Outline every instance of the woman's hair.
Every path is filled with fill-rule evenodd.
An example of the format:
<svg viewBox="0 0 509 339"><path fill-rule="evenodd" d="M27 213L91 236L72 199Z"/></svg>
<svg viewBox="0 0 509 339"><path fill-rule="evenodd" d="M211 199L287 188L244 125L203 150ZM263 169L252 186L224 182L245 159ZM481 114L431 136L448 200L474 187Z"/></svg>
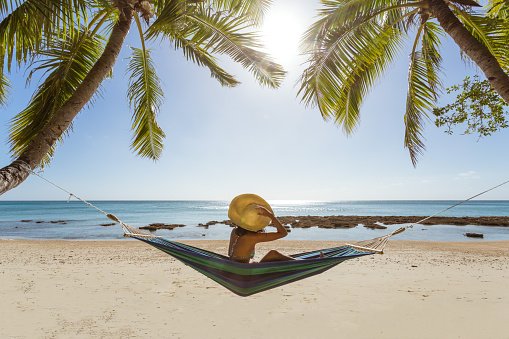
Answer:
<svg viewBox="0 0 509 339"><path fill-rule="evenodd" d="M260 230L256 232L247 230L236 225L235 231L237 236L242 236L248 233L264 233L265 231L265 229Z"/></svg>
<svg viewBox="0 0 509 339"><path fill-rule="evenodd" d="M249 231L245 229L238 226L235 228L235 232L237 236L242 236L252 231Z"/></svg>

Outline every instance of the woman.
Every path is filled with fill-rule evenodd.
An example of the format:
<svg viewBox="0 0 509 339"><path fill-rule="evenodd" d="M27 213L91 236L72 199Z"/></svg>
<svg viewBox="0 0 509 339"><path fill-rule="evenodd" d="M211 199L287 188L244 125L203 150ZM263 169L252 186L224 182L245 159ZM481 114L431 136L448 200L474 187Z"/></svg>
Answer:
<svg viewBox="0 0 509 339"><path fill-rule="evenodd" d="M231 260L238 262L247 263L254 257L255 247L257 243L275 240L285 237L288 233L275 216L269 204L259 196L252 194L243 194L233 199L230 205L228 215L236 227L231 232L229 248L228 252ZM285 255L275 250L270 250L259 262L295 260L297 259ZM271 221L276 228L277 232L271 232L267 233L263 232L264 228L270 224Z"/></svg>

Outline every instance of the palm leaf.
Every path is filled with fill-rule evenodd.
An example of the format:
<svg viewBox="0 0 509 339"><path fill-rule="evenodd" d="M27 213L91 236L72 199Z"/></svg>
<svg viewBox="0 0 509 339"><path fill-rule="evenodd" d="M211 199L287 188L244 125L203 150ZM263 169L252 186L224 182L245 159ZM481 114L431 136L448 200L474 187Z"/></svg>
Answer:
<svg viewBox="0 0 509 339"><path fill-rule="evenodd" d="M191 8L186 8L170 2L162 12L161 16L152 24L147 33L148 38L154 38L162 34L172 42L176 42L174 47L187 48L184 52L189 56L194 56L197 60L201 60L200 64L210 68L212 76L219 79L224 84L231 84L237 81L224 81L228 78L234 78L225 73L209 55L214 54L225 54L250 71L261 84L271 87L278 87L281 83L285 73L281 66L271 60L268 55L258 50L262 47L258 40L258 36L247 32L251 25L247 17L238 17L231 13L219 12L212 12L202 4L197 4ZM196 53L190 53L199 51L203 58L198 58Z"/></svg>
<svg viewBox="0 0 509 339"><path fill-rule="evenodd" d="M205 49L218 54L226 54L253 74L260 84L267 86L276 88L280 85L284 77L285 73L280 65L272 61L269 55L258 50L262 47L258 40L258 36L254 34L244 33L249 26L244 18L233 18L229 16L224 17L217 14L212 16L203 11L198 11L189 18L197 28L194 38L203 41Z"/></svg>
<svg viewBox="0 0 509 339"><path fill-rule="evenodd" d="M490 1L490 6L488 6L488 18L491 19L490 23L492 23L491 30L489 36L497 38L497 43L494 48L499 62L504 69L509 72L509 55L507 52L507 47L509 44L509 3L505 1L496 2L498 1Z"/></svg>
<svg viewBox="0 0 509 339"><path fill-rule="evenodd" d="M509 4L507 1L503 0L489 0L487 6L488 13L489 17L494 18L498 18L502 20L507 20L509 17Z"/></svg>
<svg viewBox="0 0 509 339"><path fill-rule="evenodd" d="M440 43L440 37L445 35L445 34L442 28L433 22L426 22L423 27L422 46L422 58L426 68L426 80L430 89L430 94L433 94L435 99L437 99L439 91L443 88L440 79L440 75L442 58L439 51Z"/></svg>
<svg viewBox="0 0 509 339"><path fill-rule="evenodd" d="M251 24L256 25L261 24L264 16L273 1L271 0L211 0L210 2L214 8L215 8L219 11L227 11L231 14L237 16L241 16L245 17L249 20Z"/></svg>
<svg viewBox="0 0 509 339"><path fill-rule="evenodd" d="M19 156L30 142L40 131L53 115L72 94L91 69L100 56L104 48L103 39L98 36L91 37L87 34L84 38L85 30L72 35L75 37L71 40L65 38L57 41L49 48L39 52L44 60L35 63L30 75L36 72L43 72L45 79L33 96L27 108L15 116L11 121L10 136L11 150L14 156ZM55 145L42 162L41 166L47 165L50 160L56 145Z"/></svg>
<svg viewBox="0 0 509 339"><path fill-rule="evenodd" d="M154 65L150 57L150 50L139 49L131 47L132 51L132 55L127 70L130 75L128 91L128 99L130 106L134 111L132 120L133 124L132 128L135 134L132 143L132 147L138 155L156 160L160 157L163 149L163 141L165 134L156 122L156 117L161 107L164 94L160 86L160 81L156 74Z"/></svg>
<svg viewBox="0 0 509 339"><path fill-rule="evenodd" d="M437 87L440 85L437 74L440 68L440 59L438 56L437 45L435 39L436 37L433 31L433 25L428 23L421 26L421 30L423 31L422 42L423 47L421 51L415 50L415 46L420 38L420 34L416 37L414 47L410 56L410 60L408 80L408 87L405 118L405 138L404 144L409 150L411 161L415 167L418 157L425 149L423 138L423 128L424 124L428 118L426 111L430 110L434 108L434 103L437 97Z"/></svg>
<svg viewBox="0 0 509 339"><path fill-rule="evenodd" d="M319 20L312 24L304 36L304 40L319 42L313 38L323 36L323 32L340 28L344 25L354 22L360 24L365 21L370 21L374 20L383 25L397 26L396 28L404 29L404 24L399 22L399 19L413 10L412 8L425 6L417 1L383 0L370 1L362 0L321 0L322 7L318 11Z"/></svg>
<svg viewBox="0 0 509 339"><path fill-rule="evenodd" d="M449 4L450 7L458 14L457 16L458 18L472 34L474 36L482 43L487 47L491 54L495 55L494 49L492 45L494 36L488 37L489 33L485 30L486 26L486 18L484 15L480 16L473 13L467 13L456 6Z"/></svg>
<svg viewBox="0 0 509 339"><path fill-rule="evenodd" d="M79 26L81 18L86 17L87 11L87 1L83 0L28 0L15 7L12 2L3 1L3 3L0 7L2 14L8 14L0 21L0 63L6 62L9 72L14 59L19 67L22 63L26 63L41 47L43 43L50 44L55 37L67 37L71 38L75 32L74 28L75 24ZM26 18L30 18L28 24ZM14 4L18 5L18 0Z"/></svg>
<svg viewBox="0 0 509 339"><path fill-rule="evenodd" d="M11 85L7 77L1 72L0 73L0 107L6 105L7 101L7 99L10 93Z"/></svg>
<svg viewBox="0 0 509 339"><path fill-rule="evenodd" d="M398 29L391 27L383 27L376 23L363 21L360 26L356 22L344 26L340 30L328 31L326 36L321 38L322 43L319 49L315 49L308 61L310 65L305 71L300 79L301 85L298 94L306 105L317 106L325 120L334 117L334 121L343 126L346 133L352 133L359 119L359 109L363 98L400 52L403 45L402 34Z"/></svg>
<svg viewBox="0 0 509 339"><path fill-rule="evenodd" d="M416 1L356 0L325 0L318 19L306 32L303 38L303 51L309 54L308 66L300 78L301 85L298 94L305 104L318 107L324 119L332 119L348 133L353 132L359 121L362 101L374 84L387 69L402 49L405 36L409 33L409 26L420 24L412 53L408 79L407 106L405 116L405 146L409 148L412 163L416 164L417 155L423 151L422 128L426 118L426 110L432 109L441 87L439 75L441 60L439 52L440 38L444 33L438 25L426 21L426 17L416 20L419 8L424 5ZM422 44L422 49L417 52L416 47L419 40Z"/></svg>
<svg viewBox="0 0 509 339"><path fill-rule="evenodd" d="M189 40L182 37L176 37L173 39L176 50L181 48L187 60L190 60L199 66L203 66L208 68L211 74L211 77L219 81L222 86L230 87L234 87L240 83L236 79L217 64L217 59L211 55L208 51L198 44L196 44Z"/></svg>
<svg viewBox="0 0 509 339"><path fill-rule="evenodd" d="M486 46L492 55L496 57L500 65L507 71L509 71L509 56L507 52L507 46L509 42L509 23L506 17L506 12L500 9L497 13L501 16L494 17L490 15L486 16L473 13L468 13L450 4L451 7L459 14L458 17L465 27L479 41ZM464 52L461 57L468 58Z"/></svg>
<svg viewBox="0 0 509 339"><path fill-rule="evenodd" d="M360 109L362 102L376 82L387 70L397 56L401 52L403 43L403 36L398 29L391 28L387 28L379 36L379 41L375 44L371 44L367 41L364 49L358 51L373 57L365 60L363 64L359 64L354 68L350 72L345 78L340 89L340 93L344 93L343 100L336 103L337 107L335 114L335 120L336 124L342 124L343 128L347 134L352 132L359 122L360 116Z"/></svg>

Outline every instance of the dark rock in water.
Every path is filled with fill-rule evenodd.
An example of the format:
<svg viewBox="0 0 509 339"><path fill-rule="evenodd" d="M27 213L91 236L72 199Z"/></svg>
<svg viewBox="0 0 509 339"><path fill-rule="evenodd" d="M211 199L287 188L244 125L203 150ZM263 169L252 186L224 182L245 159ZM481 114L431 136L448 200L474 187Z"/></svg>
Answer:
<svg viewBox="0 0 509 339"><path fill-rule="evenodd" d="M364 225L364 227L375 229L386 229L386 225L409 224L417 223L426 218L426 216L363 216L349 215L327 216L309 216L277 216L278 220L284 225L289 225L293 228L309 228L314 227L330 229L347 229L356 227L359 225ZM461 226L466 225L494 226L505 227L509 227L509 217L502 216L498 217L438 217L436 216L419 223L423 225L457 225ZM207 225L213 225L217 223L224 224L235 227L231 220L225 220L221 222L215 221L211 221L205 224L198 224L199 227L207 227Z"/></svg>
<svg viewBox="0 0 509 339"><path fill-rule="evenodd" d="M466 233L465 236L475 238L483 238L483 234L477 233Z"/></svg>
<svg viewBox="0 0 509 339"><path fill-rule="evenodd" d="M36 223L45 223L45 221L36 221Z"/></svg>
<svg viewBox="0 0 509 339"><path fill-rule="evenodd" d="M364 225L365 228L374 229L387 229L387 226L376 224L367 224L369 225Z"/></svg>
<svg viewBox="0 0 509 339"><path fill-rule="evenodd" d="M381 224L385 225L406 224L416 223L426 218L426 216L367 216L345 215L339 215L337 216L277 216L278 220L283 224L290 224L294 228L307 228L311 227L328 228L353 228L360 224L365 225L375 225ZM467 225L496 226L509 227L509 217L502 216L500 217L439 217L435 216L421 223L423 225ZM372 227L378 228L377 225Z"/></svg>
<svg viewBox="0 0 509 339"><path fill-rule="evenodd" d="M222 222L222 223L227 225L231 227L235 227L235 224L230 220L226 220Z"/></svg>
<svg viewBox="0 0 509 339"><path fill-rule="evenodd" d="M332 227L329 227L332 225L328 224L320 225L317 227L325 228L340 228L345 229L354 228L358 225L350 223L349 223L334 223L333 222Z"/></svg>
<svg viewBox="0 0 509 339"><path fill-rule="evenodd" d="M33 220L21 220L21 222L33 222Z"/></svg>
<svg viewBox="0 0 509 339"><path fill-rule="evenodd" d="M143 226L138 228L140 229L144 229L148 230L153 231L160 229L167 229L171 230L178 227L184 227L187 225L181 224L173 224L155 223L151 223L153 224L149 224L149 226Z"/></svg>
<svg viewBox="0 0 509 339"><path fill-rule="evenodd" d="M114 223L107 223L103 224L100 224L100 226L112 226L116 224Z"/></svg>

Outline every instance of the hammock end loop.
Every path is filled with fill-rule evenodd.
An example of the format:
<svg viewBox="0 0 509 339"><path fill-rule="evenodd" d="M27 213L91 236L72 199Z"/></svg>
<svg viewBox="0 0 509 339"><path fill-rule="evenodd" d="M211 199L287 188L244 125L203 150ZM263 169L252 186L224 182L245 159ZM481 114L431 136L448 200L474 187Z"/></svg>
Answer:
<svg viewBox="0 0 509 339"><path fill-rule="evenodd" d="M111 214L107 213L109 214L106 214L106 215L109 219L114 221L118 223L120 223L120 221L115 215Z"/></svg>
<svg viewBox="0 0 509 339"><path fill-rule="evenodd" d="M392 235L400 234L401 233L405 231L407 229L404 227L402 227L398 229L393 232ZM413 229L413 224L411 228Z"/></svg>

